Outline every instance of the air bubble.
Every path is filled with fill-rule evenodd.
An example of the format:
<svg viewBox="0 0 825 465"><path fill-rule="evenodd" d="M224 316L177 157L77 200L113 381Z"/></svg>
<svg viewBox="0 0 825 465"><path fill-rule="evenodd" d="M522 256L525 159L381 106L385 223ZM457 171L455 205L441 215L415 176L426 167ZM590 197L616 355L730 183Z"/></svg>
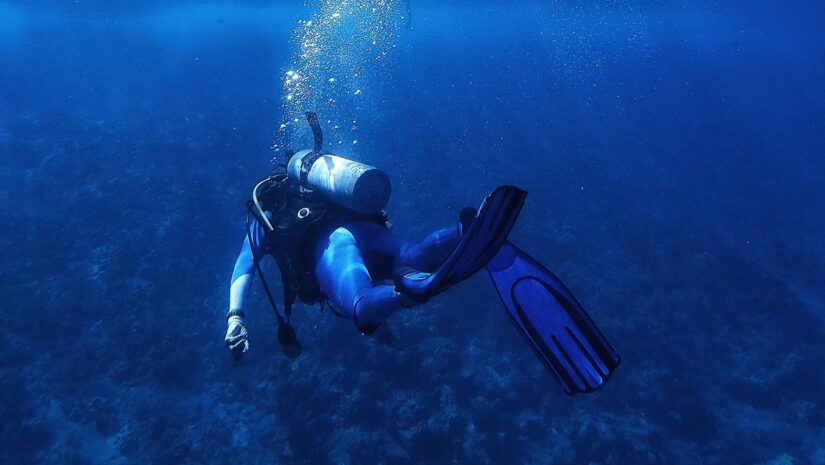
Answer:
<svg viewBox="0 0 825 465"><path fill-rule="evenodd" d="M365 101L361 95L369 93L368 84L380 82L389 70L381 68L385 56L394 49L404 25L405 5L401 0L324 0L316 3L316 12L295 24L291 44L293 48L292 63L283 79L281 102L286 121L297 123L294 128L281 127L279 146L295 146L294 137L304 138L305 111L323 111L327 123L323 126L339 133L331 139L342 145L346 140L353 145L357 144L355 118L360 112L370 108L373 102Z"/></svg>

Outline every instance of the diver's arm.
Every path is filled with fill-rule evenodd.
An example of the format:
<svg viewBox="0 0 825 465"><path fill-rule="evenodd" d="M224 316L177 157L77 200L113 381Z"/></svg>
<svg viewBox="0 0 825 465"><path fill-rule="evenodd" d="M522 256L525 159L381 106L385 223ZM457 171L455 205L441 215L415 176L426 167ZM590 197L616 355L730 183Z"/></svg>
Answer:
<svg viewBox="0 0 825 465"><path fill-rule="evenodd" d="M243 302L251 284L252 278L256 265L255 260L260 258L265 251L265 234L262 227L256 221L249 225L249 233L244 240L243 245L234 266L230 289L229 308L227 315L227 330L225 338L225 342L236 359L243 355L249 348L248 335L243 323L245 315L243 311Z"/></svg>
<svg viewBox="0 0 825 465"><path fill-rule="evenodd" d="M249 233L245 235L244 241L234 266L231 282L229 304L229 310L243 310L244 307L243 302L251 284L252 278L255 272L256 260L260 260L266 252L266 234L262 226L255 219L249 226ZM271 214L267 212L267 218L271 218ZM250 244L250 237L252 241Z"/></svg>
<svg viewBox="0 0 825 465"><path fill-rule="evenodd" d="M245 239L241 250L236 260L234 268L231 282L229 302L229 310L240 310L244 309L243 302L251 284L253 274L255 265L251 247L248 238Z"/></svg>

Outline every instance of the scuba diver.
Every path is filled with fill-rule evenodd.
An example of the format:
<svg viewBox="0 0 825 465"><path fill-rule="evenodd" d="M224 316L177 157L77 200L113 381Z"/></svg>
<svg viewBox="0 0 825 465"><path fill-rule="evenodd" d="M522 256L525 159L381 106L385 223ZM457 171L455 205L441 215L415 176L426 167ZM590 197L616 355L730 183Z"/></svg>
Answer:
<svg viewBox="0 0 825 465"><path fill-rule="evenodd" d="M327 305L335 315L352 321L361 334L372 334L391 314L426 302L486 267L511 320L567 393L590 392L602 386L619 363L619 356L568 289L551 272L506 240L522 208L527 192L512 186L500 186L487 196L478 209L468 207L461 210L456 224L433 232L420 242L406 242L395 235L383 210L391 196L389 178L381 170L323 151L323 136L317 116L310 112L306 115L314 136L314 149L288 153L285 172L273 174L256 184L247 205L246 235L232 275L225 342L236 361L249 350L249 336L244 324L244 299L256 271L277 318L279 342L288 358L298 357L302 348L289 321L296 298L305 303ZM278 309L259 263L266 254L275 258L283 286L284 314Z"/></svg>

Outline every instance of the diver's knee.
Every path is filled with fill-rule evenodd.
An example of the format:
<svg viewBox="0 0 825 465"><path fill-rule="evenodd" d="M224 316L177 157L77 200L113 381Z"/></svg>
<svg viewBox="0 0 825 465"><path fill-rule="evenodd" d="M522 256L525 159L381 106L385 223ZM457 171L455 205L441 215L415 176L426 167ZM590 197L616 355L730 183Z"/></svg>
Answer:
<svg viewBox="0 0 825 465"><path fill-rule="evenodd" d="M335 244L340 244L355 243L355 237L352 231L346 227L342 226L333 230L329 235L329 242Z"/></svg>
<svg viewBox="0 0 825 465"><path fill-rule="evenodd" d="M353 309L352 314L352 320L355 324L355 328L363 335L368 336L373 333L381 326L382 321L376 323L367 321L363 321L366 319L364 315L358 316L358 304L356 303Z"/></svg>
<svg viewBox="0 0 825 465"><path fill-rule="evenodd" d="M369 297L365 295L357 295L353 305L352 306L352 318L358 331L365 335L370 335L376 331L383 321L376 322L370 321L368 309L369 305Z"/></svg>

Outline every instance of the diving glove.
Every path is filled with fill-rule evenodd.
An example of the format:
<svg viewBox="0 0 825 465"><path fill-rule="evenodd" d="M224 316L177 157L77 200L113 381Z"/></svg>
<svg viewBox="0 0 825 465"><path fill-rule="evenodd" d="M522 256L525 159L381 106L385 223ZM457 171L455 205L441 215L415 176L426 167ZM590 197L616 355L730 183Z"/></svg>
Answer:
<svg viewBox="0 0 825 465"><path fill-rule="evenodd" d="M243 324L243 318L239 315L233 315L228 318L227 322L228 326L225 338L225 342L235 360L239 360L249 348L248 334L246 329Z"/></svg>

